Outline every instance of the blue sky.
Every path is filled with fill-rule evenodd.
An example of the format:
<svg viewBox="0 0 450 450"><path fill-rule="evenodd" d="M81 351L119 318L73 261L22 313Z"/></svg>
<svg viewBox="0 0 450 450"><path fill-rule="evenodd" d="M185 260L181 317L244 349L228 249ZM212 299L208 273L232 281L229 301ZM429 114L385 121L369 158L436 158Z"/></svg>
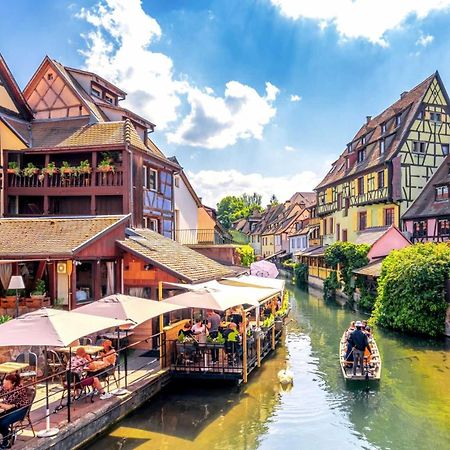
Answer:
<svg viewBox="0 0 450 450"><path fill-rule="evenodd" d="M46 54L70 66L88 68L110 79L129 93L128 105L157 124L154 140L167 155L176 154L191 177L194 186L207 203L213 204L224 194L258 191L266 201L273 191L282 201L298 190L311 190L364 121L366 115L375 115L434 71L439 70L445 84L450 85L450 0L406 0L367 2L360 0L317 0L313 2L286 0L182 0L128 1L105 0L99 8L99 1L46 1L18 0L3 7L8 17L0 29L0 49L22 88Z"/></svg>

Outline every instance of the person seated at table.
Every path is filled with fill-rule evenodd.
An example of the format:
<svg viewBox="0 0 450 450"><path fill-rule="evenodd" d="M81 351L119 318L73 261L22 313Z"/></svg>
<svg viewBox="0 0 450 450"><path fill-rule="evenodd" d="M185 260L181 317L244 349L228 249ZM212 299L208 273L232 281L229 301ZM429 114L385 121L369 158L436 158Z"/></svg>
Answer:
<svg viewBox="0 0 450 450"><path fill-rule="evenodd" d="M17 418L13 412L27 406L29 401L27 395L26 388L22 387L20 375L16 373L12 374L9 374L4 378L2 387L0 389L0 433L2 437L0 448L9 448L11 435L10 431L11 425L17 421Z"/></svg>
<svg viewBox="0 0 450 450"><path fill-rule="evenodd" d="M230 322L227 329L224 331L225 347L225 351L227 355L229 365L233 365L233 362L237 362L237 355L240 355L240 343L241 337L238 330L237 326L234 322Z"/></svg>
<svg viewBox="0 0 450 450"><path fill-rule="evenodd" d="M117 357L115 349L112 346L112 342L106 338L102 343L103 350L100 351L96 360L91 362L88 366L88 370L92 373L90 374L96 376L102 374L104 374L106 370L114 366L116 362Z"/></svg>
<svg viewBox="0 0 450 450"><path fill-rule="evenodd" d="M238 329L240 330L242 325L242 315L241 311L239 307L233 307L232 309L232 313L230 316L230 322L231 322L235 323Z"/></svg>
<svg viewBox="0 0 450 450"><path fill-rule="evenodd" d="M79 347L76 351L75 355L73 355L67 365L67 370L71 369L70 370L73 375L75 379L75 383L83 387L89 386L96 390L100 395L100 399L104 400L110 398L113 394L106 393L104 390L98 377L89 375L87 377L86 371L88 367L92 362L92 358L88 355L83 347Z"/></svg>
<svg viewBox="0 0 450 450"><path fill-rule="evenodd" d="M195 335L206 334L206 325L203 320L201 316L200 316L196 318L195 323L192 327L192 333Z"/></svg>
<svg viewBox="0 0 450 450"><path fill-rule="evenodd" d="M179 336L183 335L185 337L191 337L193 336L193 332L191 329L191 323L192 322L188 321L184 323L183 328L179 330L178 335Z"/></svg>

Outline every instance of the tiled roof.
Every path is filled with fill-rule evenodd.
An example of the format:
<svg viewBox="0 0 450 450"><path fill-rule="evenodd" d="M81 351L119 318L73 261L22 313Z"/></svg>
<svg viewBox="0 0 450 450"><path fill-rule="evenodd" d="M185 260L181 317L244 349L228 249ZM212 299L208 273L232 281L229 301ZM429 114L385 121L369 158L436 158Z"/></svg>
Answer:
<svg viewBox="0 0 450 450"><path fill-rule="evenodd" d="M355 244L366 244L373 245L379 238L385 234L389 227L374 227L372 228L367 228L366 230L358 232L354 241Z"/></svg>
<svg viewBox="0 0 450 450"><path fill-rule="evenodd" d="M296 192L290 199L291 204L292 203L296 203L300 204L300 203L304 202L306 206L310 206L316 203L316 199L317 195L315 192Z"/></svg>
<svg viewBox="0 0 450 450"><path fill-rule="evenodd" d="M450 216L450 203L448 199L443 201L435 201L435 189L437 185L450 185L450 176L449 172L450 168L450 154L444 160L422 190L417 198L403 216L402 219L411 219L444 216Z"/></svg>
<svg viewBox="0 0 450 450"><path fill-rule="evenodd" d="M31 147L42 147L51 148L59 145L83 127L89 124L89 117L81 117L83 118L70 119L35 121L32 124L31 131Z"/></svg>
<svg viewBox="0 0 450 450"><path fill-rule="evenodd" d="M19 137L22 140L28 145L30 140L30 130L29 132L30 123L24 120L14 118L4 115L0 115L0 119L4 121L10 129L12 129Z"/></svg>
<svg viewBox="0 0 450 450"><path fill-rule="evenodd" d="M137 229L132 231L132 235L123 241L119 241L119 245L123 248L141 257L145 260L173 274L180 279L190 283L197 283L232 275L235 273L228 268L187 247L180 244L153 231L146 229Z"/></svg>
<svg viewBox="0 0 450 450"><path fill-rule="evenodd" d="M70 257L76 253L76 249L92 240L98 234L115 225L127 220L127 216L97 216L95 217L67 218L28 218L20 219L12 218L0 219L0 258L14 258L64 256Z"/></svg>
<svg viewBox="0 0 450 450"><path fill-rule="evenodd" d="M350 154L348 148L343 152L335 163L333 163L332 168L316 188L317 189L336 183L345 178L364 171L372 167L378 166L387 161L391 160L396 154L402 141L417 113L421 102L427 90L431 84L435 76L440 80L437 73L430 76L418 85L403 95L400 99L390 106L380 114L368 121L361 127L352 140L352 151ZM357 165L356 160L357 151L365 147L366 151L365 159ZM380 156L379 149L379 140L383 135L385 138L385 153ZM386 131L382 136L381 125L386 122ZM400 126L396 125L395 118L400 115L401 119ZM348 169L346 163L347 157L351 158L352 163ZM363 146L361 138L366 135L366 142Z"/></svg>
<svg viewBox="0 0 450 450"><path fill-rule="evenodd" d="M382 259L371 262L367 265L362 267L358 269L353 270L353 273L362 275L366 276L379 277L381 274L382 265L383 259Z"/></svg>

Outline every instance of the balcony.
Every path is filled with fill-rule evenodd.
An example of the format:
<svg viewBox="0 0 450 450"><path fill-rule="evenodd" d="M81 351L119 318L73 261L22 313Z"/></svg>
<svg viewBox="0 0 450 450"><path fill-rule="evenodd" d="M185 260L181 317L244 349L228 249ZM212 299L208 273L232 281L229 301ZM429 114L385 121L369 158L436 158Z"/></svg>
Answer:
<svg viewBox="0 0 450 450"><path fill-rule="evenodd" d="M235 242L230 235L224 235L215 230L205 229L184 229L180 230L176 230L176 241L181 244L186 245L215 245L234 244Z"/></svg>
<svg viewBox="0 0 450 450"><path fill-rule="evenodd" d="M38 171L30 176L26 176L21 174L7 173L7 189L28 188L47 188L51 189L72 188L107 187L119 187L123 186L124 178L124 172L120 167L112 171L107 172L96 169L88 173L64 173L58 172L51 175L42 173Z"/></svg>

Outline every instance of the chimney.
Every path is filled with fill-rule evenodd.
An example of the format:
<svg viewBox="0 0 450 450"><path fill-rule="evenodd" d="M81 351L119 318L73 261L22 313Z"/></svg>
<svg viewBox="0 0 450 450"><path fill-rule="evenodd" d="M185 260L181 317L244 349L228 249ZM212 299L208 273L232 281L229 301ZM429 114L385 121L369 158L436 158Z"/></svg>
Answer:
<svg viewBox="0 0 450 450"><path fill-rule="evenodd" d="M367 117L366 115L366 124L367 124L371 121L372 117L373 116L368 115Z"/></svg>
<svg viewBox="0 0 450 450"><path fill-rule="evenodd" d="M400 98L403 99L404 98L407 93L408 95L408 91L404 91L400 94Z"/></svg>

